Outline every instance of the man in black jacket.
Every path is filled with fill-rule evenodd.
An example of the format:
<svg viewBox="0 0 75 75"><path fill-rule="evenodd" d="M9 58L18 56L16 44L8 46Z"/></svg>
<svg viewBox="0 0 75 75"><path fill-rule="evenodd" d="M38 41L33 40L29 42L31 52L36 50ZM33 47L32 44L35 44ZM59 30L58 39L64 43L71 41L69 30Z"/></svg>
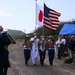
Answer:
<svg viewBox="0 0 75 75"><path fill-rule="evenodd" d="M7 75L8 66L9 68L10 66L9 60L8 56L9 52L7 48L8 46L11 42L11 41L6 34L8 33L3 31L3 27L1 25L0 28L0 75ZM15 42L14 41L14 43L15 43Z"/></svg>

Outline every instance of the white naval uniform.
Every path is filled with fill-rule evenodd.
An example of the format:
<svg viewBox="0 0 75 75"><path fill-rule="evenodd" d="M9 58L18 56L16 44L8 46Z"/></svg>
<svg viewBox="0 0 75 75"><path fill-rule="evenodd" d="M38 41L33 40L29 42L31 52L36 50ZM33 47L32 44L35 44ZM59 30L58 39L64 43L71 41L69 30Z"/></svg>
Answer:
<svg viewBox="0 0 75 75"><path fill-rule="evenodd" d="M38 45L39 39L37 37L34 41L33 43L32 41L32 52L31 50L32 62L34 64L36 64L36 61L38 57Z"/></svg>

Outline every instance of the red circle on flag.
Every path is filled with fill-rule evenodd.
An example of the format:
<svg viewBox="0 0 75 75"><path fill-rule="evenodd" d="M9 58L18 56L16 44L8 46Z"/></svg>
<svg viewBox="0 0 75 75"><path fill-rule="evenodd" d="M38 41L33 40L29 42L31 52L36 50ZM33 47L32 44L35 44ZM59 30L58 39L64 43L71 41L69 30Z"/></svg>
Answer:
<svg viewBox="0 0 75 75"><path fill-rule="evenodd" d="M40 10L38 17L38 19L41 23L43 19L43 12Z"/></svg>

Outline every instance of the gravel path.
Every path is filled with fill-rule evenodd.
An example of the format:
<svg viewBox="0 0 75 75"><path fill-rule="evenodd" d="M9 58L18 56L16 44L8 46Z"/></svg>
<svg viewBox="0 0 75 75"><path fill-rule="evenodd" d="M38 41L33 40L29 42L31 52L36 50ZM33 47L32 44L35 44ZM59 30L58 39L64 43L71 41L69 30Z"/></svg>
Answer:
<svg viewBox="0 0 75 75"><path fill-rule="evenodd" d="M52 66L49 65L47 56L46 55L45 64L46 65L42 66L39 64L39 59L37 62L37 66L33 66L32 62L31 64L31 59L29 60L29 64L27 67L24 63L24 58L23 51L22 42L16 42L18 43L14 45L14 46L10 51L9 57L10 59L11 66L8 71L8 75L75 75L75 64L65 64L61 61L63 60L58 60L56 57L54 60L54 65Z"/></svg>

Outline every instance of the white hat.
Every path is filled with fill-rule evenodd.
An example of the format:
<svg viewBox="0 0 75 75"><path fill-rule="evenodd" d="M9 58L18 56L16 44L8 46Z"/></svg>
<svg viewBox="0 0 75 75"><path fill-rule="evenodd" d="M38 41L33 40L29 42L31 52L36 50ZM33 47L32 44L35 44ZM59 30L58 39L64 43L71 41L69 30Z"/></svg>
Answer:
<svg viewBox="0 0 75 75"><path fill-rule="evenodd" d="M30 41L33 41L34 39L35 38L31 38Z"/></svg>
<svg viewBox="0 0 75 75"><path fill-rule="evenodd" d="M26 35L26 37L30 37L30 35Z"/></svg>

